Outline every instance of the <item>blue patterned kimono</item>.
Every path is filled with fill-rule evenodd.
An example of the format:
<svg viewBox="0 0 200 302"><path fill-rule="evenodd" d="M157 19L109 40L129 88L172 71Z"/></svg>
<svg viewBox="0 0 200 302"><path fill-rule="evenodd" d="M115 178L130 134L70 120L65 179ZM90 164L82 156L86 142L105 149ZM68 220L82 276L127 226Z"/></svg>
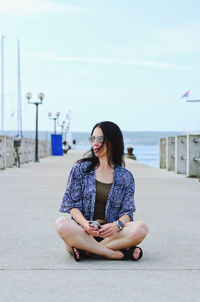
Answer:
<svg viewBox="0 0 200 302"><path fill-rule="evenodd" d="M65 193L60 208L60 212L70 212L70 209L75 208L79 209L87 220L93 220L95 205L96 189L95 176L95 172L93 169L90 173L86 173L87 167L91 164L88 160L87 162L77 163L73 166L69 176ZM114 180L107 200L105 212L105 223L113 222L118 219L123 215L128 215L133 222L133 213L136 209L134 203L134 189L135 191L134 179L132 173L126 169L120 166L115 166L114 171Z"/></svg>

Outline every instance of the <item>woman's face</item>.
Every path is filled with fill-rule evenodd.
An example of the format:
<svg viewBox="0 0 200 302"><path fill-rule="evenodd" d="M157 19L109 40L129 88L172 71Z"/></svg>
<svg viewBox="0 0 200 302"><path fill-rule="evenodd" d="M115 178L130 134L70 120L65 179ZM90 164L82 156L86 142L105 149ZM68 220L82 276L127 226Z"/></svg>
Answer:
<svg viewBox="0 0 200 302"><path fill-rule="evenodd" d="M103 145L104 146L102 146L102 142L101 144L97 139L99 137L104 138L104 135L100 127L96 127L94 130L92 135L95 140L94 141L92 144L92 147L95 154L95 156L100 158L101 157L107 156L107 147L105 142ZM101 146L103 147L101 148L100 148Z"/></svg>

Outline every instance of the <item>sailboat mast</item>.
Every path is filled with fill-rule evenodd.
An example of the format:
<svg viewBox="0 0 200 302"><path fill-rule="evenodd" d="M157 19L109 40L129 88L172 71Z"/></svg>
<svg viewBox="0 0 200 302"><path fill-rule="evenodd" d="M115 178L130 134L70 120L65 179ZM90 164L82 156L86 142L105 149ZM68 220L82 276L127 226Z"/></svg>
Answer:
<svg viewBox="0 0 200 302"><path fill-rule="evenodd" d="M2 64L1 68L2 66L1 70L2 76L2 86L1 84L2 90L1 97L2 107L1 111L2 115L2 134L4 131L4 42L5 36L2 35L1 40L1 52Z"/></svg>
<svg viewBox="0 0 200 302"><path fill-rule="evenodd" d="M18 69L17 85L18 89L18 133L21 137L23 136L22 133L22 112L21 95L21 78L20 61L20 40L18 39Z"/></svg>

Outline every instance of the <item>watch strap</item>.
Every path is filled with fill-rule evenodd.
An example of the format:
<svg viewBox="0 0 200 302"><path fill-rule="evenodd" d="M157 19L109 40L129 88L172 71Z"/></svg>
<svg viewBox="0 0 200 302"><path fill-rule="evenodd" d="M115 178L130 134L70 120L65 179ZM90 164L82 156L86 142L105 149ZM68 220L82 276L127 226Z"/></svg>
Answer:
<svg viewBox="0 0 200 302"><path fill-rule="evenodd" d="M118 219L117 221L117 225L119 229L120 232L122 230L124 226L121 220Z"/></svg>

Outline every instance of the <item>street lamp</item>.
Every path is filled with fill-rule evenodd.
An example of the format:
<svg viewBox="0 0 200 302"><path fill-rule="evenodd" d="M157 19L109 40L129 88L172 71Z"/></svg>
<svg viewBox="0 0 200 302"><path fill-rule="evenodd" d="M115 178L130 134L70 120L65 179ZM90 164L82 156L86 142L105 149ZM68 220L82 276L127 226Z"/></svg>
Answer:
<svg viewBox="0 0 200 302"><path fill-rule="evenodd" d="M52 113L50 112L48 113L49 119L55 120L54 121L54 134L56 134L56 124L57 118L58 120L60 116L60 112L57 112L54 117L52 117Z"/></svg>
<svg viewBox="0 0 200 302"><path fill-rule="evenodd" d="M32 99L32 95L29 91L26 95L26 97L28 100L28 104L34 104L36 107L36 123L35 140L35 162L39 162L38 153L38 106L43 103L42 102L45 96L44 93L39 93L38 95L38 99L41 101L30 102L31 97Z"/></svg>
<svg viewBox="0 0 200 302"><path fill-rule="evenodd" d="M61 133L63 139L63 133L64 127L66 123L65 119L62 123L59 123L59 125L61 128Z"/></svg>

